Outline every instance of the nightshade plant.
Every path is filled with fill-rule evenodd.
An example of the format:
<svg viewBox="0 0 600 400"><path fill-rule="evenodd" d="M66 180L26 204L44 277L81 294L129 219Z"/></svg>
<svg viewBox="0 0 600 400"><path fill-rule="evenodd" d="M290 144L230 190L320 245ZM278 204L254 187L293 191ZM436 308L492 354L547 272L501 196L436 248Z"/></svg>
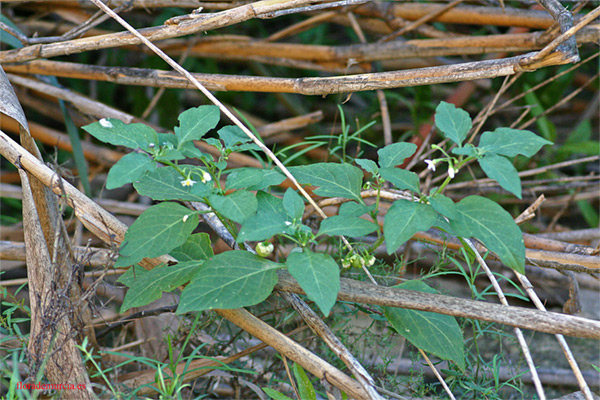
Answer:
<svg viewBox="0 0 600 400"><path fill-rule="evenodd" d="M83 128L100 141L134 149L111 168L105 185L109 190L131 182L138 193L162 202L147 209L129 228L120 248L116 266L134 266L119 279L129 287L121 311L147 304L180 286L187 285L181 294L178 313L249 306L262 302L270 295L277 280L277 269L287 269L324 314L328 315L336 300L340 285L340 266L330 254L317 252L314 245L327 236L360 237L376 233L377 241L369 248L352 250L339 262L343 268L371 266L375 260L371 252L385 241L388 253L392 254L416 233L434 227L460 238L477 238L505 264L517 271L524 273L525 250L521 232L509 213L492 200L478 196L469 196L456 203L442 193L444 188L467 162L476 160L487 175L517 197L521 197L520 178L508 157L519 155L530 157L549 142L528 131L503 128L481 134L478 147L465 141L473 123L467 112L443 101L436 109L435 124L444 136L456 145L451 152L434 144L441 157L426 161L430 170L446 164L448 176L442 184L427 194L421 192L418 174L397 168L417 150L414 144L399 142L378 150L378 163L367 159L355 159L357 166L347 163L319 163L288 168L299 182L313 186L315 196L346 198L337 215L322 221L316 232L303 221L305 201L294 189L288 189L281 195L271 194L271 188L283 182L285 176L278 170L253 168L226 169L228 156L233 152L258 149L237 126L225 126L217 131L218 138L203 138L219 121L219 109L214 106L202 106L182 112L174 134L160 133L141 123L126 124L116 119L104 119ZM454 317L419 311L385 308L385 316L396 331L418 347L465 368L462 333ZM186 207L176 201L203 202L216 214L244 250L248 242L257 241L256 252L237 250L214 255L208 234L194 232L199 223L199 212ZM374 206L368 206L360 196L364 185L381 190L386 180L397 189L410 191L413 200L397 199L387 211L382 230L377 222L379 196ZM277 237L296 246L281 264L265 258L273 251L272 240ZM135 265L144 258L157 257L168 253L178 260L178 264L161 266L149 271ZM202 140L219 149L219 158L203 153L192 142ZM435 292L422 281L410 281L398 286L404 289ZM362 168L373 176L366 184ZM197 164L185 164L188 159L195 159Z"/></svg>

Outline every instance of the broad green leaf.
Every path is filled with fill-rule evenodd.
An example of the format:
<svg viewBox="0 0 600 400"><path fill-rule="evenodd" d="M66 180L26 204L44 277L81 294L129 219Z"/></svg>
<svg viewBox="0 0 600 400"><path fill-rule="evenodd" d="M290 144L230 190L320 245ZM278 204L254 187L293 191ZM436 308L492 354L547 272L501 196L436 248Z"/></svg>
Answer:
<svg viewBox="0 0 600 400"><path fill-rule="evenodd" d="M199 271L202 261L190 261L188 262L181 262L175 265L167 266L159 266L149 271L142 269L136 270L135 279L129 279L127 285L129 287L121 307L121 312L124 312L131 308L144 306L162 297L162 292L169 292L186 283Z"/></svg>
<svg viewBox="0 0 600 400"><path fill-rule="evenodd" d="M316 303L326 317L335 303L340 287L339 267L330 255L325 253L315 253L305 249L303 252L293 252L289 254L286 262L289 272L298 282L308 297Z"/></svg>
<svg viewBox="0 0 600 400"><path fill-rule="evenodd" d="M471 143L467 144L463 147L457 147L453 149L452 148L452 153L456 155L464 155L469 157L473 156L478 157L478 153L476 149Z"/></svg>
<svg viewBox="0 0 600 400"><path fill-rule="evenodd" d="M176 135L169 133L158 133L159 149L155 148L155 160L159 162L166 161L170 161L186 159L184 153L188 153L192 152L189 147L194 145L191 142L185 143L179 149Z"/></svg>
<svg viewBox="0 0 600 400"><path fill-rule="evenodd" d="M434 196L429 197L429 201L434 210L446 217L451 219L456 217L457 213L455 209L455 204L453 200L446 196L442 194L437 194Z"/></svg>
<svg viewBox="0 0 600 400"><path fill-rule="evenodd" d="M148 196L155 200L171 200L194 201L202 201L212 192L212 187L202 182L200 178L196 178L196 183L189 187L182 186L182 182L186 179L173 168L169 167L163 167L157 169L142 176L138 181L133 184L140 195Z"/></svg>
<svg viewBox="0 0 600 400"><path fill-rule="evenodd" d="M305 207L304 201L300 195L294 190L290 188L288 188L285 193L283 199L283 206L287 213L290 218L298 220L301 220Z"/></svg>
<svg viewBox="0 0 600 400"><path fill-rule="evenodd" d="M183 313L191 311L199 311L218 308L223 309L230 309L254 305L264 301L271 293L277 281L276 269L282 269L283 265L275 263L246 251L228 251L215 256L204 263L189 285L182 292L177 313Z"/></svg>
<svg viewBox="0 0 600 400"><path fill-rule="evenodd" d="M284 219L288 216L283 205L283 200L280 198L272 195L263 191L258 191L256 195L257 200L258 204L257 211L258 213L263 212L271 212L279 215Z"/></svg>
<svg viewBox="0 0 600 400"><path fill-rule="evenodd" d="M393 184L397 188L401 190L410 190L418 194L420 193L419 183L419 179L418 175L413 172L402 169L396 168L382 168L380 171L382 177Z"/></svg>
<svg viewBox="0 0 600 400"><path fill-rule="evenodd" d="M186 142L180 146L179 151L181 154L188 158L195 158L199 160L202 160L208 163L215 161L212 155L204 153L198 148L195 146L194 142Z"/></svg>
<svg viewBox="0 0 600 400"><path fill-rule="evenodd" d="M384 222L384 232L388 254L395 252L400 246L411 238L416 232L428 230L437 220L437 214L430 205L400 199L395 201L386 214Z"/></svg>
<svg viewBox="0 0 600 400"><path fill-rule="evenodd" d="M455 362L461 370L465 370L464 343L463 335L459 325L454 317L435 313L390 307L384 307L384 315L397 332L417 348L433 354L442 359ZM429 293L436 293L436 291L421 281L412 280L393 287Z"/></svg>
<svg viewBox="0 0 600 400"><path fill-rule="evenodd" d="M233 189L244 188L248 190L262 190L274 185L278 185L285 180L285 176L277 171L270 169L248 168L239 168L232 171L228 176L226 182L226 189Z"/></svg>
<svg viewBox="0 0 600 400"><path fill-rule="evenodd" d="M445 137L451 140L459 146L461 146L472 126L472 121L468 113L452 104L443 101L436 107L435 120L435 124L439 130L443 133Z"/></svg>
<svg viewBox="0 0 600 400"><path fill-rule="evenodd" d="M238 126L233 125L229 125L219 129L218 134L221 139L224 142L225 148L231 148L236 145L246 143L251 141L252 139L245 134Z"/></svg>
<svg viewBox="0 0 600 400"><path fill-rule="evenodd" d="M358 217L363 215L368 212L372 211L376 205L368 206L351 201L342 204L339 208L338 215L343 216Z"/></svg>
<svg viewBox="0 0 600 400"><path fill-rule="evenodd" d="M372 174L376 174L377 173L379 169L376 163L373 161L369 159L355 159L356 164L357 164L366 171Z"/></svg>
<svg viewBox="0 0 600 400"><path fill-rule="evenodd" d="M156 163L146 154L132 152L122 157L118 162L113 165L109 171L106 182L106 189L110 190L113 189L118 188L126 184L134 182L147 172L151 172L157 169Z"/></svg>
<svg viewBox="0 0 600 400"><path fill-rule="evenodd" d="M394 167L403 163L405 159L413 155L418 147L412 143L402 142L394 143L384 147L384 148L378 150L379 164L381 168L389 168Z"/></svg>
<svg viewBox="0 0 600 400"><path fill-rule="evenodd" d="M220 112L217 106L211 105L205 105L188 109L180 114L178 118L179 122L179 127L175 127L175 132L178 142L178 149L183 144L194 140L198 140L204 136L211 129L215 128L220 118Z"/></svg>
<svg viewBox="0 0 600 400"><path fill-rule="evenodd" d="M489 178L497 181L502 188L512 193L520 199L522 198L521 193L521 181L517 171L511 162L504 157L492 153L488 153L478 160L478 161L482 169Z"/></svg>
<svg viewBox="0 0 600 400"><path fill-rule="evenodd" d="M332 197L340 197L357 200L359 203L363 203L360 193L362 184L363 172L358 168L348 164L319 163L309 165L289 168L290 171L300 183L313 185L320 187L313 192L319 196Z"/></svg>
<svg viewBox="0 0 600 400"><path fill-rule="evenodd" d="M321 223L318 235L327 235L331 236L342 235L353 237L360 237L372 233L378 229L378 225L370 221L360 218L343 215L336 216L333 216L323 220Z"/></svg>
<svg viewBox="0 0 600 400"><path fill-rule="evenodd" d="M484 132L481 136L479 144L479 148L486 151L510 157L513 157L520 154L530 158L539 151L541 147L553 143L527 130L520 130L509 128L498 128L493 132Z"/></svg>
<svg viewBox="0 0 600 400"><path fill-rule="evenodd" d="M468 238L475 237L489 249L498 255L503 263L519 272L524 274L525 248L521 231L514 221L510 214L494 201L478 196L469 196L456 203L457 218L451 219L450 224L457 235Z"/></svg>
<svg viewBox="0 0 600 400"><path fill-rule="evenodd" d="M289 227L284 217L277 213L272 211L260 211L255 215L250 217L243 223L238 235L237 240L238 243L245 241L257 241L269 239L275 235L284 232Z"/></svg>
<svg viewBox="0 0 600 400"><path fill-rule="evenodd" d="M150 151L149 143L158 145L158 136L156 131L150 127L141 123L126 124L119 120L114 118L104 118L99 121L82 127L85 131L89 133L97 139L103 142L118 146L124 146L133 149L141 148L145 151Z"/></svg>
<svg viewBox="0 0 600 400"><path fill-rule="evenodd" d="M180 262L205 260L211 258L214 254L211 245L210 236L206 233L198 233L189 236L183 245L179 246L169 253Z"/></svg>
<svg viewBox="0 0 600 400"><path fill-rule="evenodd" d="M116 267L132 265L140 261L144 258L151 258L161 256L182 245L197 226L199 221L198 216L195 212L181 205L171 202L165 202L151 207L142 213L127 231L119 252L120 256L115 265Z"/></svg>
<svg viewBox="0 0 600 400"><path fill-rule="evenodd" d="M296 380L300 399L305 400L316 400L316 394L313 386L303 368L296 363L293 363L292 370Z"/></svg>
<svg viewBox="0 0 600 400"><path fill-rule="evenodd" d="M269 187L281 184L286 178L283 174L275 170L271 169L263 169L259 171L261 171L263 175L260 183L247 187L248 190L263 190Z"/></svg>
<svg viewBox="0 0 600 400"><path fill-rule="evenodd" d="M293 400L293 399L287 396L276 390L266 387L262 388L262 389L271 399L278 400Z"/></svg>
<svg viewBox="0 0 600 400"><path fill-rule="evenodd" d="M211 195L209 198L210 205L225 217L239 223L243 223L247 219L256 213L257 209L257 201L255 196L253 193L243 190L239 190L225 196L219 195Z"/></svg>
<svg viewBox="0 0 600 400"><path fill-rule="evenodd" d="M248 188L261 182L263 178L263 174L262 170L255 168L240 168L238 169L234 169L227 177L225 186L228 190L233 189Z"/></svg>

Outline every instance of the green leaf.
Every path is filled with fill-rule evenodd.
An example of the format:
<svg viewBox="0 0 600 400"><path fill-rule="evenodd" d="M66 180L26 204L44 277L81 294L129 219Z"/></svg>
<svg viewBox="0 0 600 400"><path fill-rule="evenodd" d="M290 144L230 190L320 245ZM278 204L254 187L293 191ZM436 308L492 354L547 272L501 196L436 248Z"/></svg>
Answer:
<svg viewBox="0 0 600 400"><path fill-rule="evenodd" d="M194 185L190 187L185 187L180 183L185 179L174 168L168 167L163 167L157 169L142 176L139 181L134 183L134 186L140 195L148 196L155 200L171 200L194 201L203 201L212 191L212 187L202 182L198 179Z"/></svg>
<svg viewBox="0 0 600 400"><path fill-rule="evenodd" d="M215 128L220 118L220 112L217 106L211 105L205 105L194 108L191 108L181 113L178 118L179 122L179 127L175 127L175 132L178 142L178 149L185 143L202 138L209 130Z"/></svg>
<svg viewBox="0 0 600 400"><path fill-rule="evenodd" d="M305 204L301 196L297 194L295 190L288 188L285 193L283 199L283 206L287 213L292 219L301 220L305 208Z"/></svg>
<svg viewBox="0 0 600 400"><path fill-rule="evenodd" d="M218 131L218 135L224 143L225 147L229 149L236 145L246 143L253 140L245 134L238 126L233 125L229 125L222 128Z"/></svg>
<svg viewBox="0 0 600 400"><path fill-rule="evenodd" d="M517 171L511 162L504 157L492 153L488 153L478 161L482 169L489 178L497 181L502 188L512 193L520 199L522 198L521 191L521 181Z"/></svg>
<svg viewBox="0 0 600 400"><path fill-rule="evenodd" d="M263 190L269 187L281 184L286 178L283 174L275 170L271 169L261 169L262 174L263 174L261 183L256 184L248 187L247 190Z"/></svg>
<svg viewBox="0 0 600 400"><path fill-rule="evenodd" d="M520 130L509 128L498 128L493 132L484 132L481 136L479 144L479 148L488 152L492 152L501 155L512 157L520 154L530 158L539 151L541 147L553 143L538 136L532 132L525 130Z"/></svg>
<svg viewBox="0 0 600 400"><path fill-rule="evenodd" d="M434 210L446 217L451 219L456 218L457 214L454 201L448 197L442 194L437 194L434 196L429 197L429 201Z"/></svg>
<svg viewBox="0 0 600 400"><path fill-rule="evenodd" d="M292 364L292 370L298 385L299 398L303 400L316 400L316 394L313 386L304 370L301 366L296 363Z"/></svg>
<svg viewBox="0 0 600 400"><path fill-rule="evenodd" d="M358 217L363 215L368 212L370 212L375 209L375 205L368 206L351 201L342 204L339 208L338 215L343 216Z"/></svg>
<svg viewBox="0 0 600 400"><path fill-rule="evenodd" d="M548 140L555 141L557 136L556 127L549 119L547 116L543 115L544 109L541 104L541 103L534 91L529 91L530 87L529 85L525 84L522 91L527 92L524 99L525 104L529 106L529 109L532 116L536 118L536 125L544 138Z"/></svg>
<svg viewBox="0 0 600 400"><path fill-rule="evenodd" d="M13 48L22 48L23 44L16 37L11 35L9 31L3 30L2 34L0 34L0 43L4 43ZM0 21L14 29L17 32L23 33L11 20L4 15L0 14Z"/></svg>
<svg viewBox="0 0 600 400"><path fill-rule="evenodd" d="M411 238L416 232L428 230L437 220L437 214L430 205L410 201L401 199L395 201L386 214L384 222L384 232L388 254L395 252L400 246Z"/></svg>
<svg viewBox="0 0 600 400"><path fill-rule="evenodd" d="M309 165L289 168L290 171L300 183L313 185L320 187L313 192L319 196L332 197L342 197L356 200L361 203L363 202L360 193L362 184L363 172L358 168L348 164L319 163Z"/></svg>
<svg viewBox="0 0 600 400"><path fill-rule="evenodd" d="M239 168L233 170L228 176L226 182L226 189L232 189L245 188L249 190L262 190L270 186L278 185L285 180L285 176L277 171L270 169L248 168Z"/></svg>
<svg viewBox="0 0 600 400"><path fill-rule="evenodd" d="M477 157L479 156L477 151L475 147L471 144L467 144L463 147L457 147L453 149L452 148L452 153L456 155L464 155L470 157L472 156Z"/></svg>
<svg viewBox="0 0 600 400"><path fill-rule="evenodd" d="M231 189L249 188L250 186L255 185L261 182L263 178L263 174L262 170L255 168L239 168L233 170L227 177L225 186L228 190Z"/></svg>
<svg viewBox="0 0 600 400"><path fill-rule="evenodd" d="M263 212L271 212L280 215L284 220L287 216L287 212L283 206L283 200L280 198L272 195L263 191L258 191L256 195L257 200L258 204L257 211L258 213Z"/></svg>
<svg viewBox="0 0 600 400"><path fill-rule="evenodd" d="M330 255L325 253L314 253L306 249L302 252L293 252L289 254L286 264L287 264L289 273L296 279L308 297L316 303L324 315L328 315L336 300L340 287L339 267Z"/></svg>
<svg viewBox="0 0 600 400"><path fill-rule="evenodd" d="M277 281L276 270L282 268L283 266L245 251L228 251L215 256L204 263L189 285L182 292L179 306L177 310L179 314L191 311L199 311L211 309L230 309L254 305L264 301L271 293Z"/></svg>
<svg viewBox="0 0 600 400"><path fill-rule="evenodd" d="M262 388L262 389L271 399L278 400L293 400L293 399L287 396L276 390L266 387Z"/></svg>
<svg viewBox="0 0 600 400"><path fill-rule="evenodd" d="M106 182L106 189L110 190L113 189L118 188L126 184L134 182L147 172L151 172L157 169L156 163L146 154L132 152L122 157L118 162L113 165L109 171Z"/></svg>
<svg viewBox="0 0 600 400"><path fill-rule="evenodd" d="M151 207L142 213L127 231L119 252L120 256L115 265L116 267L132 265L140 261L144 258L151 258L163 255L183 244L199 223L198 215L193 211L181 205L171 202L165 202Z"/></svg>
<svg viewBox="0 0 600 400"><path fill-rule="evenodd" d="M403 142L399 142L388 145L378 150L379 164L381 168L389 168L394 167L403 163L405 159L413 155L418 147L412 143Z"/></svg>
<svg viewBox="0 0 600 400"><path fill-rule="evenodd" d="M188 262L181 262L175 265L167 266L159 266L149 271L142 269L136 270L134 279L128 279L127 286L129 287L121 307L121 312L125 312L131 308L144 306L162 297L162 292L169 292L186 283L199 271L202 261L190 261Z"/></svg>
<svg viewBox="0 0 600 400"><path fill-rule="evenodd" d="M150 127L141 123L126 124L119 120L114 118L104 118L99 121L82 127L87 132L100 141L117 146L124 146L133 149L140 148L148 152L150 151L149 143L158 144L158 136L156 131Z"/></svg>
<svg viewBox="0 0 600 400"><path fill-rule="evenodd" d="M202 160L208 163L214 162L214 158L209 154L204 153L198 148L196 146L193 142L186 142L180 146L179 150L182 155L188 158L195 158L199 160Z"/></svg>
<svg viewBox="0 0 600 400"><path fill-rule="evenodd" d="M377 164L373 161L369 159L355 159L356 164L357 164L366 171L372 174L376 174L379 170Z"/></svg>
<svg viewBox="0 0 600 400"><path fill-rule="evenodd" d="M523 274L525 258L525 248L521 231L514 221L510 214L494 201L478 196L469 196L456 203L457 218L450 220L450 224L457 235L468 238L475 237L480 241L491 251L497 254L505 265Z"/></svg>
<svg viewBox="0 0 600 400"><path fill-rule="evenodd" d="M238 235L237 240L238 244L244 241L256 241L269 239L275 235L284 232L289 227L283 216L272 211L258 211L256 215L250 217L243 223Z"/></svg>
<svg viewBox="0 0 600 400"><path fill-rule="evenodd" d="M401 190L410 190L418 194L420 193L419 183L419 179L418 175L413 172L402 169L396 168L382 168L380 171L382 177L393 184L397 188Z"/></svg>
<svg viewBox="0 0 600 400"><path fill-rule="evenodd" d="M461 146L472 126L472 121L468 113L452 104L442 101L436 109L435 118L435 123L439 130L443 133L445 137L451 140L459 146Z"/></svg>
<svg viewBox="0 0 600 400"><path fill-rule="evenodd" d="M225 217L239 223L243 223L247 219L256 213L257 209L257 201L255 196L253 193L243 190L239 190L225 196L219 195L211 195L209 198L210 205Z"/></svg>
<svg viewBox="0 0 600 400"><path fill-rule="evenodd" d="M333 216L323 220L321 223L319 231L317 235L330 235L328 236L343 235L353 237L360 237L372 233L378 229L378 225L370 221L361 218L340 215L336 216Z"/></svg>
<svg viewBox="0 0 600 400"><path fill-rule="evenodd" d="M198 233L189 236L183 245L176 248L170 252L170 255L177 259L179 262L205 260L211 258L214 254L211 245L210 236L206 233Z"/></svg>
<svg viewBox="0 0 600 400"><path fill-rule="evenodd" d="M428 312L389 307L384 307L384 315L397 332L417 348L433 354L442 359L455 362L461 370L465 369L464 345L463 334L455 318L451 316ZM431 293L436 293L436 291L421 281L414 280L405 282L395 287L403 289Z"/></svg>

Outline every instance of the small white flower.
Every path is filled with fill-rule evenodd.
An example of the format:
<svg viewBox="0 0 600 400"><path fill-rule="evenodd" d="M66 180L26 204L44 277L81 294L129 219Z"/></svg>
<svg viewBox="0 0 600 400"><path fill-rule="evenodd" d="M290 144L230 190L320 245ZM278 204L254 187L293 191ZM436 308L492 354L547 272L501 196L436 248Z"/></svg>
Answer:
<svg viewBox="0 0 600 400"><path fill-rule="evenodd" d="M456 172L452 166L449 166L448 170L448 174L450 178L454 178L455 176L455 172Z"/></svg>
<svg viewBox="0 0 600 400"><path fill-rule="evenodd" d="M371 266L375 264L376 258L372 255L368 255L363 258L365 262L366 266Z"/></svg>
<svg viewBox="0 0 600 400"><path fill-rule="evenodd" d="M184 187L190 187L194 185L197 182L188 177L187 179L181 181L181 185Z"/></svg>
<svg viewBox="0 0 600 400"><path fill-rule="evenodd" d="M436 169L436 162L435 160L431 160L427 159L423 161L427 164L427 169L432 170L430 171L435 171Z"/></svg>
<svg viewBox="0 0 600 400"><path fill-rule="evenodd" d="M107 129L113 128L113 124L106 118L103 118L99 120L100 125L104 128L109 128Z"/></svg>
<svg viewBox="0 0 600 400"><path fill-rule="evenodd" d="M189 216L190 215L186 215L183 217L183 221L184 223L188 220Z"/></svg>
<svg viewBox="0 0 600 400"><path fill-rule="evenodd" d="M293 223L289 221L285 221L285 223L287 226L291 226L292 224Z"/></svg>
<svg viewBox="0 0 600 400"><path fill-rule="evenodd" d="M212 178L209 172L203 171L201 181L204 183L209 182L213 179Z"/></svg>

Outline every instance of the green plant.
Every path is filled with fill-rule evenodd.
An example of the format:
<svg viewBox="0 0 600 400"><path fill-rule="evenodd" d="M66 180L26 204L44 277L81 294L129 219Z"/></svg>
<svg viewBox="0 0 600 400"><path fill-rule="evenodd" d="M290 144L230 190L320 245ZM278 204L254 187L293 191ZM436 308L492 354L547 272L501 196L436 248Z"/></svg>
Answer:
<svg viewBox="0 0 600 400"><path fill-rule="evenodd" d="M477 161L485 173L517 197L521 196L520 178L508 157L519 155L530 157L549 142L528 131L503 128L481 134L478 147L464 142L473 125L468 113L443 101L436 109L435 126L456 146L452 150L432 145L441 157L426 161L430 170L447 163L448 177L428 194L422 193L418 175L413 172L395 168L416 152L415 144L399 142L378 150L378 163L367 159L354 160L373 177L366 185L380 193L386 180L397 189L409 191L412 198L396 200L387 212L382 230L377 222L379 194L375 207L366 206L361 194L364 185L362 169L350 164L344 148L350 138L346 129L340 144L342 163L320 163L288 168L299 182L317 187L313 194L346 199L338 214L322 221L316 234L303 220L305 201L294 189L288 189L280 198L268 192L284 180L284 175L273 169L246 168L227 170L227 159L232 152L257 149L237 126L225 126L217 131L218 138L204 138L219 122L219 110L213 106L202 106L182 112L174 135L159 133L144 124L125 124L115 119L104 119L83 128L99 140L136 150L120 160L110 171L106 186L112 189L131 182L139 193L163 202L149 208L130 227L121 246L116 266L135 265L144 258L169 254L179 261L176 265L164 265L149 271L133 267L119 280L129 287L122 310L144 305L185 284L177 312L181 313L221 308L235 308L259 304L270 295L277 280L276 270L287 269L324 314L328 315L336 300L340 285L340 267L330 254L315 251L314 245L328 236L361 237L375 232L379 239L369 248L348 248L341 261L342 266L364 268L374 263L372 251L385 241L388 253L392 254L416 233L434 227L462 238L476 237L505 264L519 272L524 273L525 250L521 232L509 213L491 199L471 195L456 203L443 194L444 188L467 163ZM465 366L462 333L454 318L417 311L386 309L384 314L396 331L424 350L457 363L462 370ZM213 255L207 234L193 234L202 212L183 206L175 201L201 202L208 205L239 244L241 249ZM284 263L272 261L250 251L248 241L259 241L259 252L265 256L265 241L270 242L276 237L295 246ZM200 139L219 149L219 157L203 153L192 143ZM411 290L432 291L425 283L416 281L402 284ZM195 159L200 165L180 163L185 159ZM371 220L360 218L366 214Z"/></svg>

